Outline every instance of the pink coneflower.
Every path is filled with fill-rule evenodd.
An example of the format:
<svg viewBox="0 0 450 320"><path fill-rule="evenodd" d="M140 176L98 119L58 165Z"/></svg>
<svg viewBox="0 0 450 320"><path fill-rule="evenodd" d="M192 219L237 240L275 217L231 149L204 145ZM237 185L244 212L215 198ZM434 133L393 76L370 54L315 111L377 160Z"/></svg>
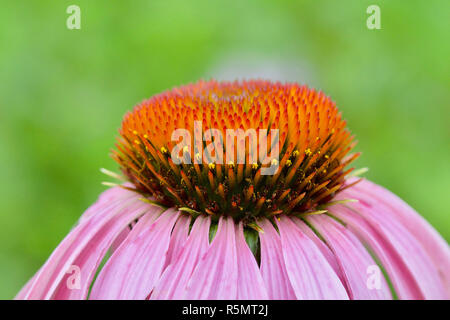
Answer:
<svg viewBox="0 0 450 320"><path fill-rule="evenodd" d="M349 153L355 143L334 103L322 93L303 86L259 81L221 83L210 81L177 88L155 96L139 105L125 116L113 157L119 164L124 175L108 174L127 181L110 188L81 216L79 222L54 251L43 266L18 294L17 299L390 299L447 299L450 291L450 257L448 245L428 223L403 201L385 189L368 181L355 178L358 174L345 167L359 155ZM272 128L278 131L278 150L271 142L262 158L250 161L252 142L239 134L231 147L204 134L212 131L229 139L228 129L267 131L273 137ZM188 144L172 153L180 141L172 139L177 128L189 133ZM246 161L207 161L223 153L237 160L242 150ZM264 175L262 169L275 165L277 169L272 175ZM279 151L275 158L271 153L272 149Z"/></svg>

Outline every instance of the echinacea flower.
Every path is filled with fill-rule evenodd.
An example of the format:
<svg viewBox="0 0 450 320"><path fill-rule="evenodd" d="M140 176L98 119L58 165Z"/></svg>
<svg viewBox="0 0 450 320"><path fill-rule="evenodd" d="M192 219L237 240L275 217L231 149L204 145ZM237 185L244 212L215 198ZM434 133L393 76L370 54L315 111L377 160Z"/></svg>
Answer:
<svg viewBox="0 0 450 320"><path fill-rule="evenodd" d="M448 245L428 223L401 199L374 183L359 178L347 167L359 154L350 154L354 141L334 102L320 92L295 84L272 83L268 81L222 82L208 81L173 89L141 103L125 116L113 156L124 175L109 174L127 181L110 188L81 216L79 221L35 275L17 295L17 299L390 299L447 299L450 291L450 257ZM250 161L256 142L249 136L230 136L229 129L246 133L267 132L271 142L275 134L278 145L271 143L260 155L261 145L256 146L259 157ZM263 169L276 166L274 174L263 174ZM174 135L177 129L184 129L185 135ZM188 143L178 149L180 138ZM245 162L236 161L244 151ZM225 139L232 139L232 145L225 144Z"/></svg>

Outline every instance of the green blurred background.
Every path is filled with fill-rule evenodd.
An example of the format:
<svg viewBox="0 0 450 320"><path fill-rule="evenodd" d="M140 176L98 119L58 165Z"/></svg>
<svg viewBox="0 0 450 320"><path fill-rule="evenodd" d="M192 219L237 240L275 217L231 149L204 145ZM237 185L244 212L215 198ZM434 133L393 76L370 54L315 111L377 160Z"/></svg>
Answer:
<svg viewBox="0 0 450 320"><path fill-rule="evenodd" d="M0 201L0 298L12 298L26 281L42 264L84 211L105 188L100 184L105 178L99 171L100 167L116 170L118 166L108 157L124 113L145 98L174 86L212 77L222 79L258 77L302 82L322 90L336 101L359 141L357 149L363 153L356 166L370 168L367 177L397 193L430 221L446 239L450 240L450 173L449 169L450 151L450 40L450 1L427 1L231 1L133 1L125 2L74 0L68 1L1 1L0 5L0 166L1 170ZM66 9L71 3L81 7L81 30L68 30ZM381 7L381 30L368 30L366 9L372 3Z"/></svg>

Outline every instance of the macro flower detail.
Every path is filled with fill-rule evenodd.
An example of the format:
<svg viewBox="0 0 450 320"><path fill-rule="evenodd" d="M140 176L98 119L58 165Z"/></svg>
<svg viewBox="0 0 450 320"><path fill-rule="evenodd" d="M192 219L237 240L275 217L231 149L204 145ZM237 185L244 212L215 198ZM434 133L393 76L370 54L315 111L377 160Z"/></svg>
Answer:
<svg viewBox="0 0 450 320"><path fill-rule="evenodd" d="M124 181L113 185L89 208L40 269L18 294L16 299L448 299L450 291L450 254L448 244L419 214L391 192L367 180L356 177L362 172L348 167L360 154L351 152L355 142L334 102L321 92L293 83L284 84L257 80L237 82L202 81L161 93L141 103L125 116L112 156L120 166L122 176L105 170L108 175Z"/></svg>

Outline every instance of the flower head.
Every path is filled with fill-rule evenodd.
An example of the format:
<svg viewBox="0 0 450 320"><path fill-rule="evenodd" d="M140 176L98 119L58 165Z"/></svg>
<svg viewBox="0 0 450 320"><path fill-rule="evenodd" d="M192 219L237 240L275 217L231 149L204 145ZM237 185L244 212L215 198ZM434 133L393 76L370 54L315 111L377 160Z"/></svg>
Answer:
<svg viewBox="0 0 450 320"><path fill-rule="evenodd" d="M347 165L359 155L349 153L355 143L334 103L322 93L296 84L273 83L268 81L222 82L208 81L173 89L146 100L125 116L114 156L128 182L108 189L82 216L78 224L58 246L43 266L18 294L17 298L34 299L389 299L447 299L449 292L450 255L448 245L431 226L404 202L388 191L368 181L349 177Z"/></svg>

